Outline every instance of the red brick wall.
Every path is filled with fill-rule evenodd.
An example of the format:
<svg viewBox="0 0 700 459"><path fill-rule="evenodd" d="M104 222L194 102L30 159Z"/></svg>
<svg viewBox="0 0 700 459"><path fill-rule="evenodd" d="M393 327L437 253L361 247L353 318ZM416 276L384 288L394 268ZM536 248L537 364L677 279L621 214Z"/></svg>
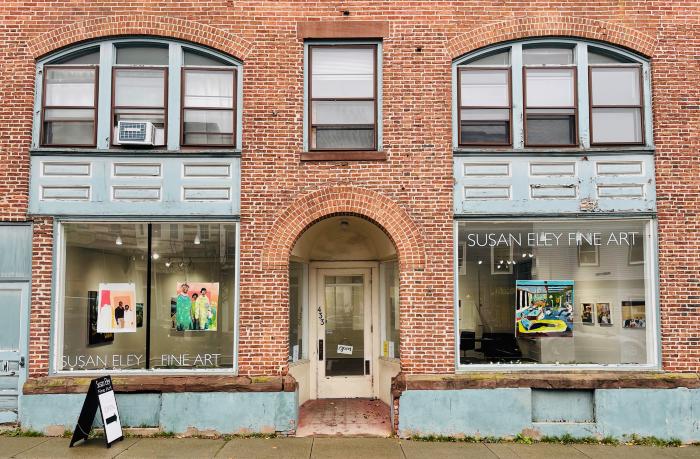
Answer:
<svg viewBox="0 0 700 459"><path fill-rule="evenodd" d="M700 5L690 1L630 1L550 0L442 2L271 1L125 2L48 1L42 2L4 1L0 25L0 180L0 219L26 220L29 154L35 58L65 44L107 35L153 33L215 46L244 60L244 113L241 236L241 308L240 371L244 374L280 374L286 371L287 319L287 271L278 263L262 264L269 241L295 240L294 225L282 225L277 219L291 208L304 210L304 197L331 187L352 185L366 196L380 196L396 204L411 231L404 238L385 226L395 243L406 246L407 253L424 253L426 265L419 267L402 262L401 285L402 362L404 371L415 373L448 373L453 371L452 256L451 58L494 41L537 35L571 35L604 40L630 47L652 58L660 241L661 300L664 368L673 371L700 371L700 158L698 154L700 122ZM383 132L386 162L299 162L302 145L303 41L297 38L297 22L320 19L342 21L369 20L390 22L390 35L384 39ZM36 221L33 266L31 371L34 376L47 372L51 251L50 220ZM370 218L371 203L360 200L334 211L359 213Z"/></svg>

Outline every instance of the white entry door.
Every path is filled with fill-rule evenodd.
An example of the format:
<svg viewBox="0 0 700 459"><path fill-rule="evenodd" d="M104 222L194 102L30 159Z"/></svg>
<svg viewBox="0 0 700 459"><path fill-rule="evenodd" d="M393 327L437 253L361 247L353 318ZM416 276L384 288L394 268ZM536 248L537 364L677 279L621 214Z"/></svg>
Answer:
<svg viewBox="0 0 700 459"><path fill-rule="evenodd" d="M317 327L318 347L317 384L318 398L356 398L373 396L372 383L373 366L372 359L372 314L371 269L319 269L317 279L317 295L318 303L315 322Z"/></svg>

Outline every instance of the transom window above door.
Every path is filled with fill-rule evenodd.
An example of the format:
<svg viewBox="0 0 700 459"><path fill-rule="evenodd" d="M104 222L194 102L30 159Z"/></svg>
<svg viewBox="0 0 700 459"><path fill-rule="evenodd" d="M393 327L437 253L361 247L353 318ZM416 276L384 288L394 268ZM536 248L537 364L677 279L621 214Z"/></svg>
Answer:
<svg viewBox="0 0 700 459"><path fill-rule="evenodd" d="M33 147L57 148L70 147L106 149L149 149L178 150L182 148L203 149L240 149L240 95L241 65L239 61L215 51L194 45L159 39L123 39L94 42L64 50L38 62L36 112Z"/></svg>
<svg viewBox="0 0 700 459"><path fill-rule="evenodd" d="M602 44L575 40L537 39L490 47L460 58L454 63L456 96L454 104L456 123L454 130L456 148L495 147L519 149L536 148L645 147L651 147L652 138L649 71L648 61L627 51Z"/></svg>

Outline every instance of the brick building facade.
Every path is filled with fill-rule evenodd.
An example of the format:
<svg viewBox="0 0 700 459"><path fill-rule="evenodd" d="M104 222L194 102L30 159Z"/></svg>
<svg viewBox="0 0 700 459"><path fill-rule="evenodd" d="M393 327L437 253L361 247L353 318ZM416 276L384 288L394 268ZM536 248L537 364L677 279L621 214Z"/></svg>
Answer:
<svg viewBox="0 0 700 459"><path fill-rule="evenodd" d="M419 419L432 416L421 404L441 406L437 398L474 388L465 404L489 403L490 389L511 390L533 407L540 391L557 400L566 401L572 391L590 398L603 417L604 409L650 392L650 406L698 403L700 359L699 262L700 127L699 6L683 1L567 2L278 2L225 0L169 5L158 2L5 2L0 51L0 219L7 228L28 228L32 269L5 275L7 282L29 283L27 368L19 416L29 426L46 427L38 421L44 399L84 391L83 381L74 378L56 361L68 348L56 349L64 332L56 322L65 257L61 225L77 222L201 222L216 216L237 226L237 297L231 301L233 352L230 373L198 369L196 375L116 371L115 386L127 396L145 397L144 390L156 390L160 397L195 393L212 403L275 407L274 431L294 431L299 390L305 383L294 373L290 337L290 258L306 230L330 218L367 221L378 227L391 242L398 267L398 339L391 359L399 370L392 373L391 388L372 394L391 402L399 432L444 432ZM645 359L639 368L577 368L578 361L558 368L505 368L497 373L480 367L477 379L460 358L460 327L456 268L460 221L532 217L538 219L565 217L584 222L590 216L616 219L643 218L650 222L648 262L643 306L648 324ZM112 41L118 51L122 37L141 43L153 38L230 58L240 82L238 146L207 150L200 160L197 149L173 148L167 133L167 150L122 150L112 145L89 147L48 146L39 141L42 106L35 98L42 67L65 50ZM628 53L649 69L641 85L650 88L652 137L637 146L591 147L589 138L571 148L461 148L455 133L456 74L461 59L491 47L537 39L592 44ZM627 154L643 163L646 192L637 202L588 209L577 194L574 210L539 211L523 200L522 208L508 211L486 198L456 212L465 181L454 164L496 164L503 158L531 155L536 161L561 160L624 162ZM109 169L144 154L166 161L226 163L240 173L229 196L234 208L177 207L159 194L159 204L145 210L133 199L118 211L96 198L99 184L91 183L86 205L59 207L65 196L48 203L46 191L74 182L71 178L45 184L48 164L61 160L74 164L106 156ZM309 44L357 43L380 44L378 128L380 143L368 151L312 152L304 133L311 108L306 103ZM632 433L647 428L633 423L614 429L604 423L622 424L621 418L586 420L599 433ZM233 431L261 426L235 420L198 426ZM460 423L463 432L489 432L494 419ZM243 397L251 391L273 396L293 393L293 398L259 402ZM161 409L159 422L177 431L176 414ZM631 399L602 394L601 389L623 388ZM679 434L686 440L700 438L697 426ZM148 247L161 236L148 224ZM517 176L520 166L512 162L508 175ZM139 414L132 421L156 422ZM319 349L311 349L306 357L313 361ZM371 258L380 265L392 256ZM299 255L299 263L319 260ZM313 316L316 305L305 305Z"/></svg>

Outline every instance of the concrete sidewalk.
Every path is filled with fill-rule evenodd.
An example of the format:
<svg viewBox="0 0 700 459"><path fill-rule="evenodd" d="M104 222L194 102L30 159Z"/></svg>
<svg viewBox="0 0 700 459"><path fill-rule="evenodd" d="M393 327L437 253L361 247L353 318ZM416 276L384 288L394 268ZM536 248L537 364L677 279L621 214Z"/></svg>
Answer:
<svg viewBox="0 0 700 459"><path fill-rule="evenodd" d="M658 459L677 458L681 459L700 458L700 446L675 447L608 446L579 444L573 445L541 444L527 445L512 443L464 443L420 442L387 438L239 438L226 441L221 439L171 438L127 438L108 449L100 438L69 449L69 439L41 437L0 437L0 458L62 458L66 457L131 458L185 457L190 458L272 458L276 459L295 458L408 458L450 459L455 458L524 458L568 459L603 458Z"/></svg>

